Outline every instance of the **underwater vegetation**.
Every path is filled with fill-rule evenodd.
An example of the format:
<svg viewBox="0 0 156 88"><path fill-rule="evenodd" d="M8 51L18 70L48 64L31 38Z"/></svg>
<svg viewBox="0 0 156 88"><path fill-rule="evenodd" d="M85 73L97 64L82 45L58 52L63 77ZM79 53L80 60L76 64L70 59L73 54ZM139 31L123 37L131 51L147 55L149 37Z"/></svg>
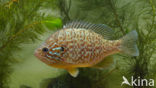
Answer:
<svg viewBox="0 0 156 88"><path fill-rule="evenodd" d="M144 82L142 86L132 85L134 86L125 85L121 86L122 81L123 81L122 77L125 76L130 81L132 76L136 79L155 79L156 77L156 59L156 17L156 1L154 0L0 0L0 88L64 88L126 88L155 88L155 86L146 86ZM139 51L139 56L130 56L122 54L118 54L114 55L114 64L108 68L104 68L103 70L94 68L80 68L79 75L75 78L71 77L68 73L63 70L58 69L49 67L45 65L37 59L34 55L34 51L41 43L45 41L46 38L58 29L62 28L62 25L75 20L80 20L89 22L97 24L104 24L112 28L115 32L114 39L118 39L122 37L132 30L136 30L138 34L138 39L137 44Z"/></svg>

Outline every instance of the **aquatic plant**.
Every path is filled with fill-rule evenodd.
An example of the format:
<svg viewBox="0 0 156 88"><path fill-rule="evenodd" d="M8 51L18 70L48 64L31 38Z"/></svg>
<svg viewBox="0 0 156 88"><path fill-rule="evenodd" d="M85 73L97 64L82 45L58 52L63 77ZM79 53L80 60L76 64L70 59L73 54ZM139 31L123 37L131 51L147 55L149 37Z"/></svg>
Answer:
<svg viewBox="0 0 156 88"><path fill-rule="evenodd" d="M40 5L39 1L35 1L35 4L34 4L30 2L32 0L26 1L21 1L15 0L5 1L1 0L0 3L0 41L0 88L5 88L7 85L7 79L9 76L12 70L11 69L12 64L16 62L16 60L13 56L13 53L20 49L20 45L21 43L25 43L29 41L34 41L37 37L36 33L42 33L43 31L43 29L37 24L40 24L41 16L40 17L37 13L38 8L39 10L39 5ZM28 7L30 8L27 8Z"/></svg>
<svg viewBox="0 0 156 88"><path fill-rule="evenodd" d="M47 16L46 19L43 13L41 14L39 11L43 3L42 4L42 0L11 0L3 1L5 0L0 0L0 88L5 88L8 86L7 84L9 80L9 76L12 72L13 71L12 68L13 65L19 61L13 57L14 52L19 51L22 47L19 45L30 42L35 42L36 39L38 39L38 34L43 34L45 30L41 24L45 24L48 28L49 23L53 28L50 29L54 29L54 27L57 27L61 25L61 21L59 19L55 19L53 16L53 19L47 19Z"/></svg>

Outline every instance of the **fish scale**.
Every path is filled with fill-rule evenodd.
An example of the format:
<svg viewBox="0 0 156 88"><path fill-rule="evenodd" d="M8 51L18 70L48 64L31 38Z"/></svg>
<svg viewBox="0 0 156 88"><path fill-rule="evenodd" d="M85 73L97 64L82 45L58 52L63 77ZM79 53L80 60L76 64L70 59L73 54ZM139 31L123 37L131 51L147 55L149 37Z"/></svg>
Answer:
<svg viewBox="0 0 156 88"><path fill-rule="evenodd" d="M113 40L113 37L114 33L112 29L106 25L102 24L94 24L83 22L73 22L64 26L63 29L59 30L51 35L45 42L42 46L37 49L36 48L35 55L36 57L45 63L53 67L66 69L73 77L77 76L79 72L77 68L82 67L91 67L96 66L101 63L108 64L110 64L110 62L106 63L105 60L108 61L110 60L112 64L113 59L108 58L108 55L109 56L118 53L124 53L133 56L138 56L139 52L136 45L137 36L137 32L133 31L128 34L122 38L117 40Z"/></svg>
<svg viewBox="0 0 156 88"><path fill-rule="evenodd" d="M66 58L73 59L73 60L68 60L66 59L67 63L73 63L73 64L78 62L82 62L85 63L91 60L91 59L93 59L93 56L91 54L93 52L92 49L93 49L93 45L96 48L94 45L95 45L95 43L97 43L97 41L91 40L92 38L96 38L97 39L97 38L100 40L101 39L103 38L98 36L97 34L91 33L88 30L82 30L81 28L80 30L74 29L71 32L70 30L66 29L66 31L69 31L65 33L65 36L68 36L69 34L72 34L72 32L77 32L77 34L75 35L76 37L72 37L72 35L71 35L71 37L65 37L67 41L68 40L68 41L71 41L74 40L74 38L76 38L77 39L77 41L76 40L74 44L71 44L71 42L69 42L67 43L67 47L69 47L70 50L70 52L67 52L70 55L69 57ZM86 45L82 47L86 48L85 51L82 52L86 52L84 54L81 55L78 55L79 53L78 52L80 52L82 49L81 49L82 46L81 46L81 43L82 45ZM88 36L87 37L81 36L82 33L88 34ZM72 58L72 55L77 55L78 58L75 58L75 59L74 58ZM78 57L78 56L82 56L82 57L84 56L88 58L80 58L80 57ZM97 50L95 51L95 49L94 49L94 52L96 53L96 51L99 51L99 50ZM75 61L75 59L78 59L77 62L74 62ZM86 42L80 40L83 39L83 40L86 40ZM96 46L100 46L100 45L96 44ZM74 47L74 49L71 48L71 47ZM83 61L79 61L79 60L83 60ZM62 32L61 30L60 32ZM66 41L64 41L65 43ZM98 54L95 54L98 55ZM70 62L67 61L70 61ZM85 38L87 38L85 39ZM88 33L87 33L88 32ZM96 36L97 35L97 36ZM99 37L99 38L98 37ZM59 40L59 39L58 39ZM71 57L70 56L71 56ZM96 59L96 58L95 58ZM98 59L98 58L97 58Z"/></svg>
<svg viewBox="0 0 156 88"><path fill-rule="evenodd" d="M52 43L51 42L55 42L57 44L54 46L54 43L50 45L57 48L59 44L60 46L62 42L59 41L63 40L64 40L63 42L66 47L68 50L69 51L66 51L67 56L66 59L64 59L65 62L63 63L81 64L87 63L88 65L88 61L90 63L95 63L93 64L98 63L94 61L98 61L103 58L97 58L97 56L105 57L104 56L106 55L100 55L102 54L98 52L100 51L102 52L106 52L108 53L105 48L105 47L109 46L108 43L109 41L103 39L103 37L98 34L88 30L80 29L64 29L66 30L61 30L57 32L54 34L52 35L55 36L53 40L48 42ZM85 53L80 53L82 51ZM86 35L81 35L84 34ZM104 41L99 41L102 40ZM58 41L56 41L57 39ZM79 63L80 62L82 63Z"/></svg>

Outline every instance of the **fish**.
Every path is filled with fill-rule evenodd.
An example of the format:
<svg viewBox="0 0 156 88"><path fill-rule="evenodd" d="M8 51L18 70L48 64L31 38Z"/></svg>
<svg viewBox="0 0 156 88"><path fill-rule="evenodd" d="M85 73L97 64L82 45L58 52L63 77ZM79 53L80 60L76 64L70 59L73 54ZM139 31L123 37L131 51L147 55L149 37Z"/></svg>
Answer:
<svg viewBox="0 0 156 88"><path fill-rule="evenodd" d="M78 76L79 72L78 68L90 67L107 66L113 62L112 58L110 56L118 53L122 53L131 56L139 56L139 51L137 47L137 43L138 35L136 31L134 30L130 32L121 38L117 39L117 40L113 38L114 32L109 26L108 26L104 24L94 24L86 22L76 21L75 21L65 25L59 30L51 34L40 47L35 50L35 56L40 60L46 64L53 67L67 70L71 76L76 77Z"/></svg>

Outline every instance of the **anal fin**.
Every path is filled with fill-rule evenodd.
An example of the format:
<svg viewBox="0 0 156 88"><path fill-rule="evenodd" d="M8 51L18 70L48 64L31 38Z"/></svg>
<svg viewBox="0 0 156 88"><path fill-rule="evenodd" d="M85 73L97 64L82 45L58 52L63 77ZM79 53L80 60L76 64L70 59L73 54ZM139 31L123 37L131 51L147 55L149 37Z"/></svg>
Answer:
<svg viewBox="0 0 156 88"><path fill-rule="evenodd" d="M106 68L112 65L114 62L113 56L109 56L105 57L102 61L92 67L96 68Z"/></svg>

